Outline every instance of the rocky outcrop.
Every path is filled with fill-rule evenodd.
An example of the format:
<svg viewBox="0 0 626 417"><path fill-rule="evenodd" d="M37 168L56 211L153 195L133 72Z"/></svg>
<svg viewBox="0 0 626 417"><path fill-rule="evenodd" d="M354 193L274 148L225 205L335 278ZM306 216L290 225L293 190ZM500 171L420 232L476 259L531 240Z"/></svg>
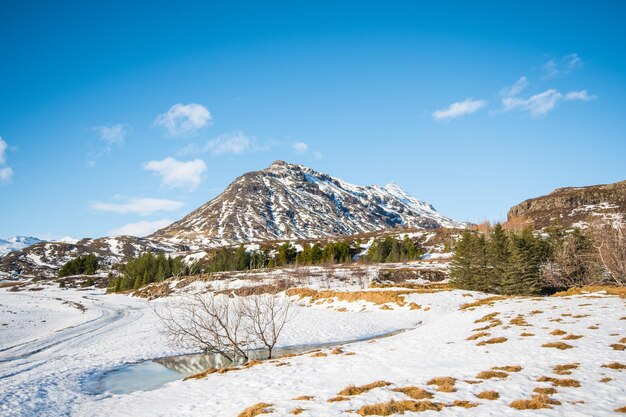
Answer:
<svg viewBox="0 0 626 417"><path fill-rule="evenodd" d="M538 230L553 224L559 224L564 227L586 227L591 219L599 217L613 219L623 216L626 212L626 180L611 184L582 187L571 187L559 188L545 196L529 199L512 207L508 212L505 226L516 229L528 226Z"/></svg>

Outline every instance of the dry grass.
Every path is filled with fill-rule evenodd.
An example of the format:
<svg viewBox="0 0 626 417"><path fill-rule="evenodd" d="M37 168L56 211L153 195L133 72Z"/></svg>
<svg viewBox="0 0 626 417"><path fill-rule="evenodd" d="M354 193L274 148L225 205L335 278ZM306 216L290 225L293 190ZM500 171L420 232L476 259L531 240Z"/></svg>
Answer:
<svg viewBox="0 0 626 417"><path fill-rule="evenodd" d="M529 314L534 315L541 314L544 312L541 310L534 310L529 313Z"/></svg>
<svg viewBox="0 0 626 417"><path fill-rule="evenodd" d="M564 350L573 348L575 347L566 343L560 342L554 342L552 343L547 343L542 345L542 347L551 348L555 348L560 350Z"/></svg>
<svg viewBox="0 0 626 417"><path fill-rule="evenodd" d="M566 291L556 293L551 296L558 297L577 295L586 294L597 292L605 292L610 295L616 295L622 297L626 297L626 287L599 286L587 286L583 287L579 287L571 288Z"/></svg>
<svg viewBox="0 0 626 417"><path fill-rule="evenodd" d="M537 378L538 383L539 382L550 382L553 386L564 387L572 387L576 388L580 387L580 383L578 380L572 379L562 379L544 376Z"/></svg>
<svg viewBox="0 0 626 417"><path fill-rule="evenodd" d="M422 308L422 306L414 302L410 302L409 305L410 310L418 310Z"/></svg>
<svg viewBox="0 0 626 417"><path fill-rule="evenodd" d="M298 407L291 410L290 414L296 415L300 414L305 411L305 409Z"/></svg>
<svg viewBox="0 0 626 417"><path fill-rule="evenodd" d="M429 399L433 398L433 394L421 388L413 386L404 387L392 389L392 391L402 393L415 400Z"/></svg>
<svg viewBox="0 0 626 417"><path fill-rule="evenodd" d="M523 369L521 366L517 365L513 366L507 366L497 367L493 367L492 370L495 370L509 372L519 372Z"/></svg>
<svg viewBox="0 0 626 417"><path fill-rule="evenodd" d="M556 329L549 333L552 335L557 336L561 336L567 334L567 332L560 329Z"/></svg>
<svg viewBox="0 0 626 417"><path fill-rule="evenodd" d="M537 387L532 391L538 394L545 395L552 395L557 393L558 392L555 388L549 387Z"/></svg>
<svg viewBox="0 0 626 417"><path fill-rule="evenodd" d="M344 350L342 348L338 347L337 347L330 351L331 354L336 355L344 353Z"/></svg>
<svg viewBox="0 0 626 417"><path fill-rule="evenodd" d="M563 340L575 340L579 339L583 337L582 335L570 334L563 338Z"/></svg>
<svg viewBox="0 0 626 417"><path fill-rule="evenodd" d="M486 326L479 328L472 329L472 331L484 331L498 326L502 324L502 321L498 319L496 319L492 321L487 325Z"/></svg>
<svg viewBox="0 0 626 417"><path fill-rule="evenodd" d="M442 392L454 392L457 390L454 386L456 382L456 379L452 377L438 377L428 380L427 385L437 385L437 391Z"/></svg>
<svg viewBox="0 0 626 417"><path fill-rule="evenodd" d="M520 326L532 326L525 320L524 316L520 315L519 315L512 319L511 319L509 323L513 325Z"/></svg>
<svg viewBox="0 0 626 417"><path fill-rule="evenodd" d="M266 414L271 412L270 407L272 407L272 404L264 403L261 402L247 408L242 412L240 413L238 417L254 417L261 414Z"/></svg>
<svg viewBox="0 0 626 417"><path fill-rule="evenodd" d="M596 330L600 328L596 325L592 325L587 328L591 330Z"/></svg>
<svg viewBox="0 0 626 417"><path fill-rule="evenodd" d="M605 377L601 379L600 378L599 382L605 383L609 382L614 379L609 377Z"/></svg>
<svg viewBox="0 0 626 417"><path fill-rule="evenodd" d="M488 297L471 303L467 303L460 306L460 310L463 310L477 307L486 305L488 306L492 306L494 305L496 301L507 299L507 297L503 296L491 296L493 297Z"/></svg>
<svg viewBox="0 0 626 417"><path fill-rule="evenodd" d="M405 296L409 294L422 293L429 293L443 291L446 289L438 288L425 288L417 289L378 291L341 291L325 290L319 291L306 288L294 288L287 290L287 295L292 296L296 296L302 299L310 297L310 303L325 302L330 302L334 299L341 301L353 302L364 301L379 305L384 305L388 303L394 303L400 306L406 305Z"/></svg>
<svg viewBox="0 0 626 417"><path fill-rule="evenodd" d="M354 386L352 385L345 388L338 393L339 396L351 396L358 395L362 393L367 392L375 388L387 386L391 385L391 383L384 381L377 381L361 386Z"/></svg>
<svg viewBox="0 0 626 417"><path fill-rule="evenodd" d="M481 399L490 400L495 400L499 399L500 395L497 391L485 391L480 393L476 394L476 397Z"/></svg>
<svg viewBox="0 0 626 417"><path fill-rule="evenodd" d="M480 404L472 402L463 400L455 400L454 402L449 405L453 407L472 408L476 407Z"/></svg>
<svg viewBox="0 0 626 417"><path fill-rule="evenodd" d="M621 339L620 338L619 343L626 344L626 337L625 337Z"/></svg>
<svg viewBox="0 0 626 417"><path fill-rule="evenodd" d="M380 305L380 310L392 310L394 309L387 305L382 305L381 307Z"/></svg>
<svg viewBox="0 0 626 417"><path fill-rule="evenodd" d="M535 336L535 334L526 332L522 333L519 335L523 337L528 337Z"/></svg>
<svg viewBox="0 0 626 417"><path fill-rule="evenodd" d="M500 312L493 312L491 313L486 315L481 318L474 321L474 323L479 323L493 321L499 313Z"/></svg>
<svg viewBox="0 0 626 417"><path fill-rule="evenodd" d="M559 401L552 399L548 396L539 394L531 397L531 399L521 400L517 400L510 403L509 406L519 410L536 409L551 408L551 405L558 405L562 404Z"/></svg>
<svg viewBox="0 0 626 417"><path fill-rule="evenodd" d="M392 400L388 402L362 406L357 412L361 416L377 415L382 416L387 416L395 414L403 414L407 411L416 412L422 412L431 410L435 411L439 411L443 408L442 404L425 400L423 401L415 401L411 400L403 401L394 401Z"/></svg>
<svg viewBox="0 0 626 417"><path fill-rule="evenodd" d="M504 337L498 337L494 338L482 341L477 344L477 346L483 346L489 344L494 344L503 343L507 341L508 339Z"/></svg>
<svg viewBox="0 0 626 417"><path fill-rule="evenodd" d="M619 408L613 410L616 412L625 413L626 413L626 406L622 407Z"/></svg>
<svg viewBox="0 0 626 417"><path fill-rule="evenodd" d="M615 350L622 351L626 349L626 345L619 343L615 343L617 344L612 344L609 346L613 348L613 350Z"/></svg>
<svg viewBox="0 0 626 417"><path fill-rule="evenodd" d="M495 371L491 370L493 371L483 371L477 374L476 377L478 379L484 379L503 378L507 378L508 376L509 375L505 372L501 371Z"/></svg>
<svg viewBox="0 0 626 417"><path fill-rule="evenodd" d="M329 356L326 353L322 352L316 352L318 353L314 353L309 356L311 357L324 357Z"/></svg>
<svg viewBox="0 0 626 417"><path fill-rule="evenodd" d="M337 402L346 401L350 400L350 398L343 396L336 396L327 400L327 402Z"/></svg>
<svg viewBox="0 0 626 417"><path fill-rule="evenodd" d="M311 401L315 399L315 397L313 396L301 396L293 398L293 400L302 401Z"/></svg>
<svg viewBox="0 0 626 417"><path fill-rule="evenodd" d="M560 375L570 375L572 369L576 369L580 368L578 363L574 363L570 364L556 365L552 368L554 373Z"/></svg>
<svg viewBox="0 0 626 417"><path fill-rule="evenodd" d="M490 336L490 333L486 332L483 331L472 335L466 338L466 340L475 340L482 337Z"/></svg>
<svg viewBox="0 0 626 417"><path fill-rule="evenodd" d="M623 364L618 362L615 362L611 363L602 365L603 368L607 368L611 369L618 370L626 369L626 365Z"/></svg>

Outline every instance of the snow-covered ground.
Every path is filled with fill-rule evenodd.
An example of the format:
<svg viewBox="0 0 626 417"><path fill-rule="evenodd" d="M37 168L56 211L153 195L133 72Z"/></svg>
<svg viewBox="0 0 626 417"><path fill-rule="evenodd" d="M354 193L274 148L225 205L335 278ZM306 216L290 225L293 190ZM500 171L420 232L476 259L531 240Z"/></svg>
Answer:
<svg viewBox="0 0 626 417"><path fill-rule="evenodd" d="M300 299L295 320L291 322L279 344L288 345L347 340L404 328L414 328L395 336L343 346L344 353L332 354L331 348L321 350L325 355L307 354L264 363L244 370L208 375L205 379L172 382L152 391L140 391L124 395L88 395L80 385L91 375L129 362L179 353L169 346L149 303L163 303L163 299L150 302L122 295L105 295L99 290L69 290L49 286L40 291L0 291L0 415L7 416L106 416L238 416L245 408L260 402L272 404L270 416L285 416L298 407L303 409L301 416L355 415L362 406L394 400L411 400L404 394L393 389L410 386L422 387L433 394L431 402L449 405L460 399L477 404L475 408L445 407L439 411L426 411L422 415L463 416L597 416L620 415L613 410L626 406L626 371L601 366L612 363L626 364L626 351L611 348L626 336L626 313L624 298L600 294L566 297L504 299L470 309L459 309L462 304L472 302L485 295L459 291L407 295L405 307L389 304L390 311L373 304L340 302L312 304ZM555 387L558 392L550 397L561 403L545 409L519 411L508 406L513 400L530 399L536 387L552 387L552 381L537 382L542 376L579 381L580 387ZM349 385L361 385L383 380L392 384L348 397L346 401L328 401ZM440 392L426 382L441 375L456 378L455 392ZM520 372L506 372L504 378L476 379L479 372L502 366L521 366ZM554 374L554 365L579 364L569 375ZM495 400L478 399L475 394L486 391L497 391L501 397ZM564 350L541 346L555 341L569 344L572 348ZM488 325L488 335L472 340L466 339ZM506 341L478 346L481 341L506 337ZM293 400L300 396L311 396L311 400ZM411 302L421 305L420 309L410 309ZM499 313L490 318L475 322L491 313Z"/></svg>

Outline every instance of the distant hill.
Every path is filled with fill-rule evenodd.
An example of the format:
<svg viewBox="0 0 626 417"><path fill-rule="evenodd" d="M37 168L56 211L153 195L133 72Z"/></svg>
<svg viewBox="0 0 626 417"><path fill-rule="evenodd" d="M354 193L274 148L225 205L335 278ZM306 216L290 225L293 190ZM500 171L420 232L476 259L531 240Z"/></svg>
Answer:
<svg viewBox="0 0 626 417"><path fill-rule="evenodd" d="M4 239L0 239L0 258L10 252L20 250L31 245L42 242L43 241L35 237L25 236L17 236Z"/></svg>

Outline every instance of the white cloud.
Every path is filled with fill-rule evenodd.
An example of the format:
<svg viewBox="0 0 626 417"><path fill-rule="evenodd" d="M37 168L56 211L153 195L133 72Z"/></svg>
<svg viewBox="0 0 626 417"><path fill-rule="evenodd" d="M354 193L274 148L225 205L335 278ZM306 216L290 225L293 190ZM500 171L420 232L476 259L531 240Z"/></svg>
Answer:
<svg viewBox="0 0 626 417"><path fill-rule="evenodd" d="M229 154L239 154L249 150L255 146L256 140L254 137L250 138L240 131L237 131L229 133L223 134L212 140L208 141L203 149L203 153L209 151L216 155Z"/></svg>
<svg viewBox="0 0 626 417"><path fill-rule="evenodd" d="M550 89L540 93L536 94L527 98L521 98L513 97L503 98L502 102L505 111L519 109L527 111L532 115L536 117L545 115L555 107L558 102L562 97L561 93L554 89Z"/></svg>
<svg viewBox="0 0 626 417"><path fill-rule="evenodd" d="M108 234L112 236L130 235L131 236L143 237L148 235L156 231L171 224L173 220L167 219L160 219L162 220L150 221L142 221L134 223L127 224L115 229L110 230Z"/></svg>
<svg viewBox="0 0 626 417"><path fill-rule="evenodd" d="M581 90L579 91L571 91L565 94L565 99L570 101L574 100L585 101L589 101L597 98L597 95L589 95L587 91L588 90Z"/></svg>
<svg viewBox="0 0 626 417"><path fill-rule="evenodd" d="M552 78L557 76L561 74L565 74L569 73L582 66L583 62L577 53L572 53L564 56L558 59L551 59L546 62L542 67L544 74L544 78Z"/></svg>
<svg viewBox="0 0 626 417"><path fill-rule="evenodd" d="M323 154L319 151L314 151L313 154L314 158L319 160L323 158Z"/></svg>
<svg viewBox="0 0 626 417"><path fill-rule="evenodd" d="M297 142L293 144L292 147L295 153L300 154L305 154L308 150L309 148L307 144L303 142Z"/></svg>
<svg viewBox="0 0 626 417"><path fill-rule="evenodd" d="M4 141L2 137L0 137L0 164L4 164L6 162L6 158L5 154L7 147L8 149L8 144Z"/></svg>
<svg viewBox="0 0 626 417"><path fill-rule="evenodd" d="M179 136L196 133L200 129L208 125L212 122L212 117L209 111L202 105L194 103L184 105L179 103L174 105L165 113L158 116L155 121L156 124L166 129L171 136Z"/></svg>
<svg viewBox="0 0 626 417"><path fill-rule="evenodd" d="M0 183L9 183L12 178L13 174L13 170L9 167L3 167L5 168L0 168Z"/></svg>
<svg viewBox="0 0 626 417"><path fill-rule="evenodd" d="M513 97L518 95L528 87L528 81L526 77L522 76L512 85L504 88L500 91L500 95L504 97Z"/></svg>
<svg viewBox="0 0 626 417"><path fill-rule="evenodd" d="M95 210L119 213L136 213L142 215L147 215L161 211L172 211L180 209L183 205L183 202L165 199L147 198L132 198L123 203L94 202L90 207Z"/></svg>
<svg viewBox="0 0 626 417"><path fill-rule="evenodd" d="M111 126L98 126L91 129L98 132L100 136L100 139L105 141L110 145L122 145L129 130L122 124L116 124Z"/></svg>
<svg viewBox="0 0 626 417"><path fill-rule="evenodd" d="M468 114L474 113L487 104L486 100L473 100L471 98L461 102L456 102L452 104L447 108L435 111L431 116L436 120L446 120L462 116Z"/></svg>
<svg viewBox="0 0 626 417"><path fill-rule="evenodd" d="M176 160L170 156L161 161L151 161L143 165L145 170L151 171L161 176L161 185L168 188L182 188L191 191L195 189L201 183L203 178L202 174L206 171L206 165L204 161L200 159L185 162Z"/></svg>

